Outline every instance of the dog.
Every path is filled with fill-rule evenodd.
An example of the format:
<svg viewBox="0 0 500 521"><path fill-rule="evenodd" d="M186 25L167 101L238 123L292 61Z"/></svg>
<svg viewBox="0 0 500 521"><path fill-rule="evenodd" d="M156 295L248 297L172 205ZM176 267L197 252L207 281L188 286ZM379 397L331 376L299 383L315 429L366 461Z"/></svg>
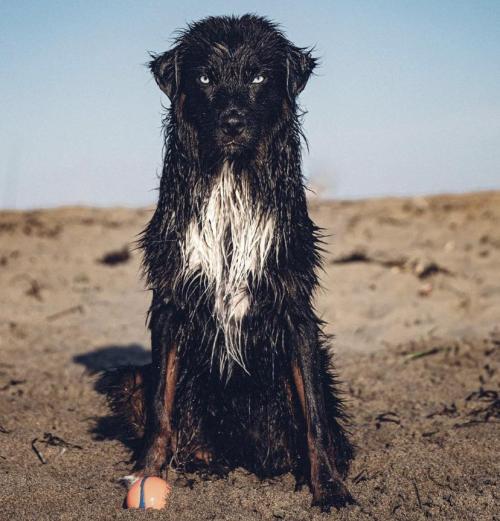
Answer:
<svg viewBox="0 0 500 521"><path fill-rule="evenodd" d="M327 510L354 502L343 481L354 453L347 430L348 422L332 367L329 341L313 308L312 297L318 282L316 272L320 264L320 231L309 218L301 167L301 130L298 98L317 63L310 50L293 45L273 22L254 14L237 17L209 17L188 26L176 39L172 50L151 57L150 68L158 85L171 101L164 124L165 136L164 161L156 210L140 238L145 276L153 297L148 316L152 347L152 364L144 367L118 369L109 380L113 407L140 437L132 480L144 475L165 475L169 466L188 471L202 468L216 472L241 466L263 478L293 471L298 484L308 483L312 492L312 504Z"/></svg>

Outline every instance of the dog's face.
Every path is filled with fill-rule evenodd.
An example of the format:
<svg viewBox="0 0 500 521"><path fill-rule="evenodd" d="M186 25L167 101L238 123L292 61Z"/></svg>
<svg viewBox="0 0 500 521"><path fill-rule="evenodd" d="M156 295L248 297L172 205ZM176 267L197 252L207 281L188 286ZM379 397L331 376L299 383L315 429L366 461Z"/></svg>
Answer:
<svg viewBox="0 0 500 521"><path fill-rule="evenodd" d="M155 58L150 65L159 86L169 97L176 111L184 121L195 129L199 146L206 150L215 151L222 157L236 157L242 155L251 155L262 141L270 138L274 127L281 121L286 112L294 111L296 97L303 89L315 65L315 61L310 54L294 46L267 20L259 17L247 15L240 18L230 17L214 17L203 20L193 25L179 37L173 49Z"/></svg>

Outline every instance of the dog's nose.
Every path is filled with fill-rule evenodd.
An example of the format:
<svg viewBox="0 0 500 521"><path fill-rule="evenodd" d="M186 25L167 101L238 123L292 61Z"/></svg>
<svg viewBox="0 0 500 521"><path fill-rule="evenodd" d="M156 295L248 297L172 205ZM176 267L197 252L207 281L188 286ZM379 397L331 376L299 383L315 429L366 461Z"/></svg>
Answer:
<svg viewBox="0 0 500 521"><path fill-rule="evenodd" d="M245 125L245 119L243 113L235 109L231 109L221 115L220 121L220 125L223 132L227 135L233 137L239 136L243 132Z"/></svg>

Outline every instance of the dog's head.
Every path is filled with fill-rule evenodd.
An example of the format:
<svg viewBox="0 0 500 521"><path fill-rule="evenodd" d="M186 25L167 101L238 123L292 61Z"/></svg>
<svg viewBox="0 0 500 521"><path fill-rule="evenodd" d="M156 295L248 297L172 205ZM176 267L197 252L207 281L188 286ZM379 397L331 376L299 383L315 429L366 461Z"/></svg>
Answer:
<svg viewBox="0 0 500 521"><path fill-rule="evenodd" d="M303 89L316 63L310 52L292 45L276 27L265 18L249 15L239 17L210 17L192 25L177 38L174 48L161 55L154 56L150 66L158 85L168 96L176 113L195 130L199 146L217 152L223 157L235 157L242 154L251 154L263 139L269 138L273 130L286 115L295 114L295 99Z"/></svg>

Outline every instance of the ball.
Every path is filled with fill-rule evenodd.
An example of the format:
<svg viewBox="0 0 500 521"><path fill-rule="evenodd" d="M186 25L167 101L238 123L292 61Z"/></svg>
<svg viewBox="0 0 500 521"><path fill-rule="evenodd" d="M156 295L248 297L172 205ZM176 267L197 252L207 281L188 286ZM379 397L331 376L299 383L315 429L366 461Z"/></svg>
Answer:
<svg viewBox="0 0 500 521"><path fill-rule="evenodd" d="M167 505L168 497L171 492L171 485L164 480L158 477L146 477L139 479L132 485L127 494L126 501L127 508L152 509L162 509Z"/></svg>

